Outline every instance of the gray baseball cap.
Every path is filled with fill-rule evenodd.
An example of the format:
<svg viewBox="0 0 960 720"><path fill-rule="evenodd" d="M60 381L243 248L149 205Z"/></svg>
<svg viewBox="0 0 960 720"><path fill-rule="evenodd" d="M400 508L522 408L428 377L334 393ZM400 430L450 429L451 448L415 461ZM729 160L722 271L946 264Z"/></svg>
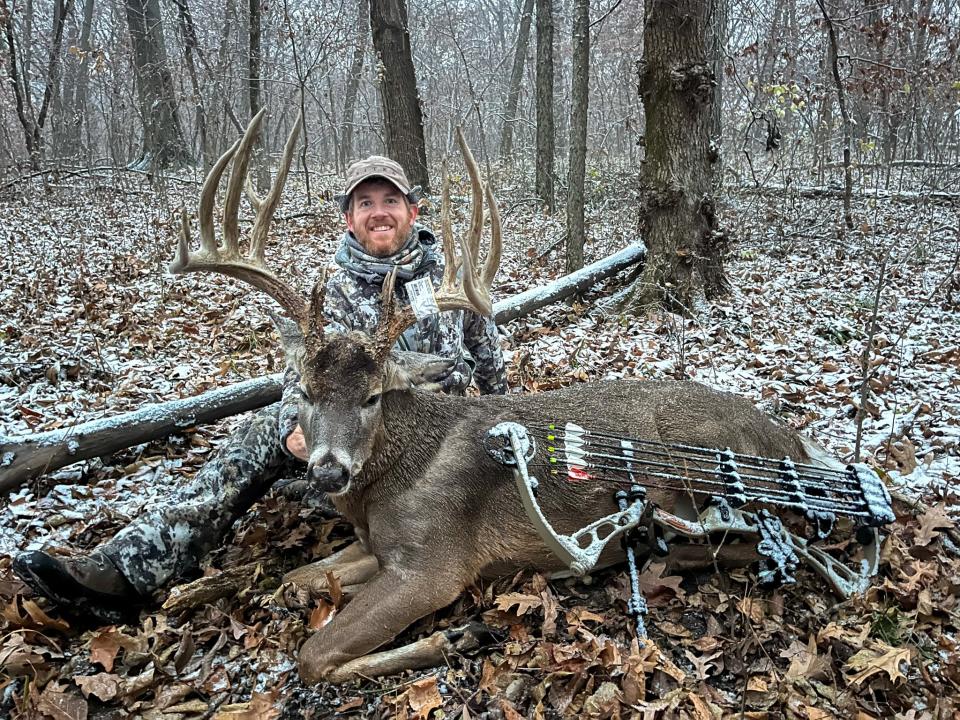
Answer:
<svg viewBox="0 0 960 720"><path fill-rule="evenodd" d="M362 182L376 178L386 180L392 184L412 202L416 202L416 192L420 187L412 187L404 171L400 164L386 157L375 155L362 160L353 162L346 170L344 192L335 198L339 204L342 211L346 212L351 194Z"/></svg>

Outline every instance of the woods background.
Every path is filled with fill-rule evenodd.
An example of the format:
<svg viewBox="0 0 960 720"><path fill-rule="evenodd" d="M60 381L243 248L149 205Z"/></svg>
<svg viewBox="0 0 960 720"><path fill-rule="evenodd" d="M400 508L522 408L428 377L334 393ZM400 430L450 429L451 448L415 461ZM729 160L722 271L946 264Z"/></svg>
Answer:
<svg viewBox="0 0 960 720"><path fill-rule="evenodd" d="M352 158L391 150L390 126L410 125L410 116L391 119L389 104L408 94L423 112L423 147L409 150L410 158L422 152L431 171L451 148L453 126L462 125L479 156L503 173L529 174L541 162L555 161L551 178L563 194L572 138L570 113L586 109L587 173L635 175L643 157L644 115L637 89L637 64L643 54L643 3L632 0L589 3L589 107L574 83L575 16L583 1L438 0L333 2L209 2L193 0L1 0L2 70L6 81L0 97L0 176L5 184L34 169L151 169L194 162L207 168L261 106L271 110L263 147L277 154L296 113L303 110L307 123L306 167L315 172L340 172ZM727 179L737 185L786 181L819 185L840 179L845 126L838 106L825 13L815 2L714 0L708 10L711 54L722 99L716 113ZM853 162L865 185L884 188L955 189L958 157L960 8L952 0L827 1L837 32L839 74L847 100ZM414 88L395 71L409 49L416 75ZM427 185L426 169L402 156L417 181ZM538 193L552 206L550 186ZM404 42L403 21L409 20L409 42Z"/></svg>

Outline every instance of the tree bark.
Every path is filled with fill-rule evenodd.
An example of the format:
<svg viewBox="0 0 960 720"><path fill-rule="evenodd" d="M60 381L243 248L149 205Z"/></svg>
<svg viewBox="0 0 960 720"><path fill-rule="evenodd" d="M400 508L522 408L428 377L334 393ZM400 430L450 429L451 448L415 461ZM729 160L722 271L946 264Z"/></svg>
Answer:
<svg viewBox="0 0 960 720"><path fill-rule="evenodd" d="M713 74L706 41L710 7L698 0L650 0L646 6L644 30L644 55L638 65L639 87L646 117L646 159L642 168L641 219L649 251L644 272L627 300L634 308L660 302L672 311L690 313L696 301L721 295L729 289L722 262L727 240L717 227L713 191L714 158L710 151L713 96Z"/></svg>
<svg viewBox="0 0 960 720"><path fill-rule="evenodd" d="M384 116L384 127L388 154L404 168L411 182L425 190L429 189L422 110L418 93L408 26L408 18L405 0L378 0L370 3L370 17L373 42L379 65L380 93Z"/></svg>
<svg viewBox="0 0 960 720"><path fill-rule="evenodd" d="M554 113L553 19L552 10L553 0L537 0L536 32L537 36L536 109L536 193L547 210L551 215L555 210L555 196L553 175L555 146Z"/></svg>
<svg viewBox="0 0 960 720"><path fill-rule="evenodd" d="M571 273L583 267L583 250L585 242L584 211L584 194L589 94L589 49L590 45L589 10L589 0L575 0L572 39L573 55L570 132L570 146L568 176L568 188L566 208L567 226L566 272Z"/></svg>
<svg viewBox="0 0 960 720"><path fill-rule="evenodd" d="M230 387L217 389L194 397L152 405L111 418L92 421L71 427L22 437L0 437L0 492L8 492L29 479L82 460L111 454L127 447L159 438L193 425L211 422L278 401L282 390L282 375L278 374L242 382Z"/></svg>
<svg viewBox="0 0 960 720"><path fill-rule="evenodd" d="M517 120L517 110L518 106L524 67L529 46L530 27L532 19L534 0L524 0L520 21L512 68L507 100L502 124L499 154L500 162L504 163L510 160L513 149L513 130L514 124Z"/></svg>
<svg viewBox="0 0 960 720"><path fill-rule="evenodd" d="M370 24L369 0L358 0L358 23L356 44L354 49L350 72L345 89L341 136L340 141L340 158L344 169L353 158L353 137L355 109L367 46Z"/></svg>
<svg viewBox="0 0 960 720"><path fill-rule="evenodd" d="M210 168L217 158L208 138L206 118L204 104L196 67L195 56L199 56L200 50L192 15L187 0L173 0L179 11L180 28L184 47L184 54L193 93L192 101L195 105L196 113L196 121L204 167Z"/></svg>
<svg viewBox="0 0 960 720"><path fill-rule="evenodd" d="M178 107L163 36L159 0L125 0L126 17L133 50L135 78L143 123L142 146L140 156L129 165L132 170L153 171L170 167L180 167L192 163L192 154L188 148L178 115Z"/></svg>

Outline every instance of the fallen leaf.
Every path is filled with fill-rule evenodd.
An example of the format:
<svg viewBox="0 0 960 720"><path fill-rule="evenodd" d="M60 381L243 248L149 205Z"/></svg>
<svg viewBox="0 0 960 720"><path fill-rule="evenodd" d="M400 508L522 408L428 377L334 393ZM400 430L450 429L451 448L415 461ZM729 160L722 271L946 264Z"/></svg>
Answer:
<svg viewBox="0 0 960 720"><path fill-rule="evenodd" d="M925 513L919 517L920 526L916 534L915 539L916 545L925 546L940 534L939 530L953 528L956 524L954 520L946 513L945 504L942 503L932 507L929 507Z"/></svg>
<svg viewBox="0 0 960 720"><path fill-rule="evenodd" d="M117 696L121 679L117 675L106 672L88 676L77 676L72 679L86 697L92 695L102 701L108 701Z"/></svg>
<svg viewBox="0 0 960 720"><path fill-rule="evenodd" d="M542 606L542 601L538 596L515 592L501 595L496 598L495 603L496 607L502 611L507 612L516 605L516 615L521 616L531 609L535 609Z"/></svg>
<svg viewBox="0 0 960 720"><path fill-rule="evenodd" d="M437 687L436 676L431 676L415 682L410 686L407 699L411 709L422 719L428 718L432 710L442 705L442 698Z"/></svg>
<svg viewBox="0 0 960 720"><path fill-rule="evenodd" d="M865 648L848 659L844 667L856 671L853 675L847 675L848 684L857 685L878 673L886 673L892 682L905 677L900 665L905 663L909 666L911 658L911 650L907 648L898 648L877 644L882 646L878 649L871 649Z"/></svg>

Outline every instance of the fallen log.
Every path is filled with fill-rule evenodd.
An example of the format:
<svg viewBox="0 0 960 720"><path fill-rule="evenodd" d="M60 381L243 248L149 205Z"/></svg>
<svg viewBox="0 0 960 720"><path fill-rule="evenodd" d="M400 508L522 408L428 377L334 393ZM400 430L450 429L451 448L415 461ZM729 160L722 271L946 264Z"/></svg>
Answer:
<svg viewBox="0 0 960 720"><path fill-rule="evenodd" d="M583 292L594 284L611 276L641 261L645 257L646 247L642 242L638 242L608 257L604 258L568 275L563 276L548 284L494 303L494 315L498 324L503 324L578 292Z"/></svg>
<svg viewBox="0 0 960 720"><path fill-rule="evenodd" d="M874 188L868 188L853 192L852 197L858 199L879 199L908 204L927 203L954 205L960 204L960 194L936 191L893 191ZM843 198L844 188L825 186L804 186L769 184L760 186L741 186L733 189L737 193L745 194L781 196L788 195L796 195L807 198Z"/></svg>
<svg viewBox="0 0 960 720"><path fill-rule="evenodd" d="M189 426L210 422L258 408L279 400L282 388L282 374L250 380L193 397L156 404L111 418L92 421L66 428L20 437L0 437L0 493L10 492L27 480L82 460L111 454L130 446L160 438ZM636 243L614 254L543 286L497 302L493 307L497 323L505 323L589 287L642 260L647 250L642 243Z"/></svg>
<svg viewBox="0 0 960 720"><path fill-rule="evenodd" d="M29 479L78 461L111 454L127 447L159 438L191 426L210 422L258 408L279 400L282 389L282 373L245 381L228 387L216 389L196 396L152 405L113 417L90 421L73 426L22 437L0 437L0 492L7 493Z"/></svg>

